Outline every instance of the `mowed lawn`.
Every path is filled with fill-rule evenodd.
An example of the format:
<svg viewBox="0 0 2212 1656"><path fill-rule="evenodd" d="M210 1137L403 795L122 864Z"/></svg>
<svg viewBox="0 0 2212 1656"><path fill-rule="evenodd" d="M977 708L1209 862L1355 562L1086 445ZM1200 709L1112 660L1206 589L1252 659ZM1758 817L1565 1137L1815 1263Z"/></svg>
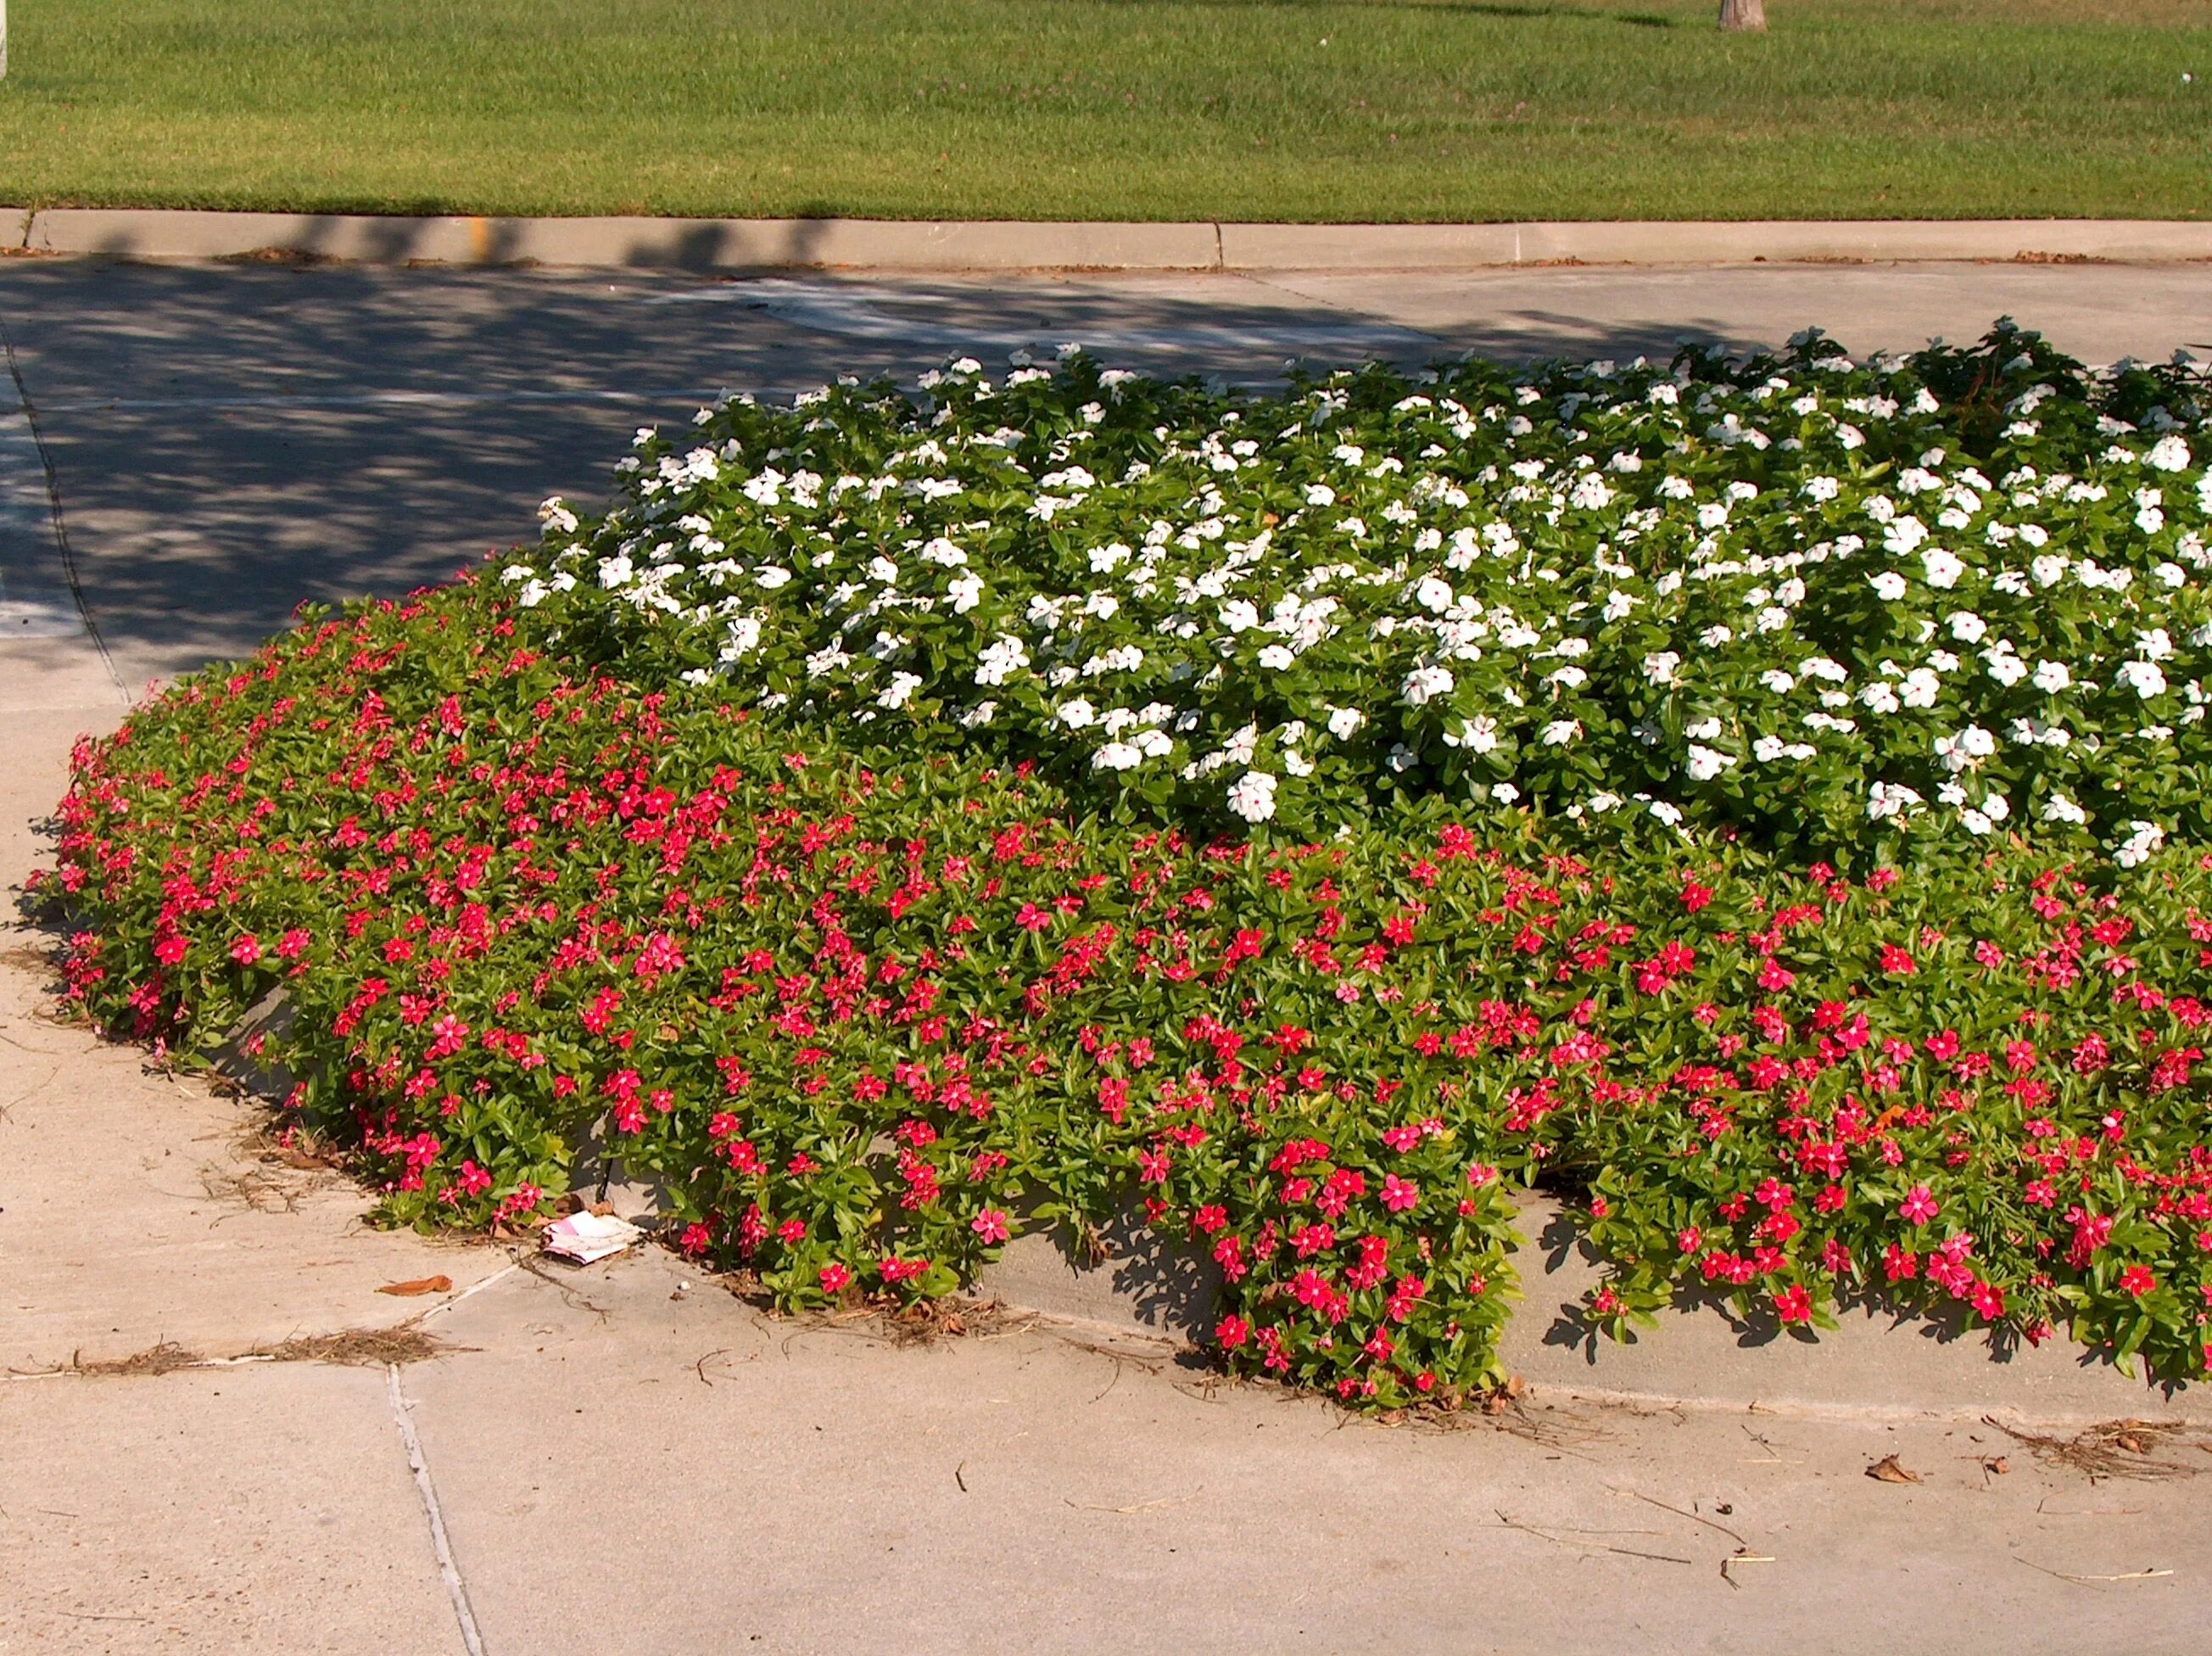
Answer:
<svg viewBox="0 0 2212 1656"><path fill-rule="evenodd" d="M1577 218L2100 216L2193 218L2212 210L2212 0L1770 0L1765 37L1720 35L1711 0L1402 0L1391 3L1275 0L16 0L0 103L0 204L138 204L361 211L1357 221Z"/></svg>

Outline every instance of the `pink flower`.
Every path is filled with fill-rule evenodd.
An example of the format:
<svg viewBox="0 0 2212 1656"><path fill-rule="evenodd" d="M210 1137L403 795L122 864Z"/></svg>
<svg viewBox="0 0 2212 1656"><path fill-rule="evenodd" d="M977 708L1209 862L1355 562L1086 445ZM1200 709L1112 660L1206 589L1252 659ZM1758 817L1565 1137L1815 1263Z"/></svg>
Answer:
<svg viewBox="0 0 2212 1656"><path fill-rule="evenodd" d="M979 1213L971 1222L970 1229L987 1244L996 1245L1007 1242L1010 1234L1007 1215L1001 1210L987 1209Z"/></svg>
<svg viewBox="0 0 2212 1656"><path fill-rule="evenodd" d="M1884 945L1881 953L1881 969L1886 973L1899 976L1911 975L1917 969L1913 956L1904 949L1894 945Z"/></svg>
<svg viewBox="0 0 2212 1656"><path fill-rule="evenodd" d="M1405 1212L1417 1206L1419 1200L1419 1191L1417 1184L1402 1179L1395 1174L1387 1174L1384 1179L1382 1192L1382 1199L1386 1209L1394 1213Z"/></svg>
<svg viewBox="0 0 2212 1656"><path fill-rule="evenodd" d="M258 939L253 934L245 934L233 942L229 950L230 956L240 966L251 966L260 959L262 951Z"/></svg>
<svg viewBox="0 0 2212 1656"><path fill-rule="evenodd" d="M1915 1225L1923 1224L1935 1218L1939 1210L1939 1206L1927 1184L1920 1184L1911 1188L1900 1203L1899 1210L1904 1219Z"/></svg>
<svg viewBox="0 0 2212 1656"><path fill-rule="evenodd" d="M2122 1269L2118 1281L2120 1288L2135 1297L2139 1298L2155 1288L2157 1285L2155 1275L2148 1268L2140 1265L2131 1265Z"/></svg>
<svg viewBox="0 0 2212 1656"><path fill-rule="evenodd" d="M1801 1285L1793 1285L1774 1296L1774 1306L1777 1317L1784 1325L1810 1323L1813 1313L1813 1303L1808 1289Z"/></svg>
<svg viewBox="0 0 2212 1656"><path fill-rule="evenodd" d="M820 1282L824 1292L834 1294L842 1291L852 1281L850 1270L842 1264L833 1262L823 1265L820 1273Z"/></svg>

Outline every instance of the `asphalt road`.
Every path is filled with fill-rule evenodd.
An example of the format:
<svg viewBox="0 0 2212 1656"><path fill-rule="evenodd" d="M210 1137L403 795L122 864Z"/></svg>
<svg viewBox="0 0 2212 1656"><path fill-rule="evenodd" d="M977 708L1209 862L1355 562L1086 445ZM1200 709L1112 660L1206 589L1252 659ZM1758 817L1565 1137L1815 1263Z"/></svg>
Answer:
<svg viewBox="0 0 2212 1656"><path fill-rule="evenodd" d="M533 533L535 505L550 492L595 496L637 424L681 417L720 388L788 393L843 372L910 375L963 350L1000 359L1012 347L1079 340L1119 363L1264 381L1293 356L1328 366L1377 356L1412 362L1472 350L1504 357L1667 354L1683 338L1761 345L1815 322L1856 351L1972 338L2007 314L2092 361L2212 344L2212 284L2202 266L1942 265L1538 270L1253 278L1241 276L717 279L675 274L137 265L84 260L0 261L0 311L40 444L0 393L0 612L21 628L71 624L39 463L51 466L85 606L128 686L252 648L303 600L402 592Z"/></svg>

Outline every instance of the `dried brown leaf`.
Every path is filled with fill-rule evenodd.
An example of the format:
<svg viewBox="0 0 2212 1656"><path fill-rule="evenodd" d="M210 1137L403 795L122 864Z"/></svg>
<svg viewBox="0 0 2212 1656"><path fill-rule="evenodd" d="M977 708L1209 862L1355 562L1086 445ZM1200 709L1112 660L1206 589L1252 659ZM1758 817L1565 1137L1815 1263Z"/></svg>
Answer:
<svg viewBox="0 0 2212 1656"><path fill-rule="evenodd" d="M449 1292L454 1285L449 1276L441 1274L429 1277L386 1284L376 1289L380 1294L398 1297L415 1297Z"/></svg>

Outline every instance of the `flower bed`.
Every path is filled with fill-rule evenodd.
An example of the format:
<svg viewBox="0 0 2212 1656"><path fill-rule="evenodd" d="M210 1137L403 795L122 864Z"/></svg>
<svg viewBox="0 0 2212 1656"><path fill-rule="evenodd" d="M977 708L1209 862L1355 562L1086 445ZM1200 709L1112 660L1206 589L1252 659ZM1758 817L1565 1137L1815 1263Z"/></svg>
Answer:
<svg viewBox="0 0 2212 1656"><path fill-rule="evenodd" d="M1108 376L1085 360L1000 386L959 368L926 407L854 387L784 412L726 405L689 450L647 435L617 508L590 522L552 504L546 542L473 583L304 622L244 666L200 674L77 752L53 892L73 921L70 992L124 1033L204 1055L274 985L291 998L289 1117L357 1142L395 1221L521 1223L543 1213L594 1129L678 1205L678 1245L753 1270L785 1304L951 1291L1027 1217L1104 1223L1126 1209L1213 1254L1227 1283L1216 1340L1229 1362L1383 1407L1486 1385L1513 1288L1510 1188L1540 1178L1567 1192L1610 1275L1589 1311L1615 1330L1688 1289L1800 1326L1854 1299L1947 1306L2032 1340L2061 1330L2174 1379L2202 1374L2212 1288L2212 1162L2198 1036L2211 932L2200 789L2205 435L2181 374L2088 377L2012 332L1978 351L1860 368L1810 340L1789 361L1510 374L1478 363L1416 386L1372 370L1268 402Z"/></svg>
<svg viewBox="0 0 2212 1656"><path fill-rule="evenodd" d="M549 502L544 545L502 566L525 609L633 683L713 685L805 725L950 752L971 743L1040 764L1088 801L1237 830L1266 822L1310 835L1421 795L1727 825L1826 849L1865 843L1869 822L1930 813L1984 837L2016 821L2090 833L2118 849L2206 827L2201 779L2185 764L2203 719L2212 620L2202 581L2212 500L2187 377L2137 370L2100 386L2030 336L2002 329L1979 350L1861 367L1809 335L1785 359L1566 366L1519 375L1477 362L1407 381L1382 370L1337 375L1285 400L1248 402L1103 371L1085 356L991 381L969 361L927 380L927 407L876 387L841 385L785 411L740 400L702 414L690 434L641 433L616 507L594 519Z"/></svg>

